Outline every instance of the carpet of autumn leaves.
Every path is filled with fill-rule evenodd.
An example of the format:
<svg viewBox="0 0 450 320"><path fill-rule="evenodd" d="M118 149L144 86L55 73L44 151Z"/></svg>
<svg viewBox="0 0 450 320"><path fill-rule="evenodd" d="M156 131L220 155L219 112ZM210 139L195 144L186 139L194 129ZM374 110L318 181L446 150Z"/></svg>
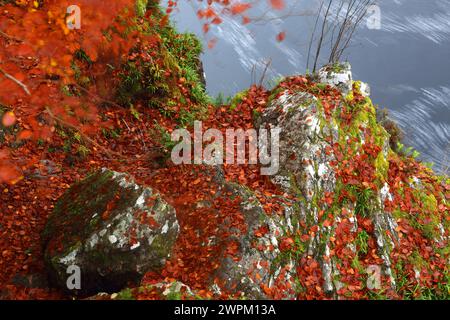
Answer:
<svg viewBox="0 0 450 320"><path fill-rule="evenodd" d="M136 59L136 55L152 60L161 53L161 38L154 34L141 34L138 28L127 29L127 25L138 26L151 16L135 19L134 1L80 1L83 11L83 29L75 32L67 30L64 20L65 8L71 3L51 1L17 1L0 7L0 67L4 76L0 78L0 99L2 115L0 158L0 292L4 299L65 299L61 293L46 287L19 284L17 280L18 274L27 279L44 274L40 234L57 199L72 184L97 169L104 167L130 173L138 182L152 186L176 209L181 231L172 256L160 274L147 274L142 283L147 284L174 279L184 282L205 298L214 296L205 286L219 266L218 261L225 255L237 258L240 249L230 232L245 232L246 226L239 208L239 199L230 200L227 194L217 195L217 187L212 181L210 169L200 166L173 166L167 158L164 142L154 132L170 132L179 126L179 114L184 110L196 109L189 95L190 85L182 75L172 70L165 70L169 85L177 86L180 96L175 97L169 113L145 106L145 101L138 101L131 109L117 104L114 93L122 63ZM393 201L384 205L395 214L401 235L400 242L391 253L393 264L403 263L404 285L394 292L385 278L383 293L388 298L404 298L417 277L416 267L409 262L415 254L426 260L420 273L420 286L431 289L448 280L448 250L437 248L418 226L431 224L437 215L449 221L450 186L436 178L432 172L413 159L391 153L388 160L387 182L393 194ZM254 115L263 111L270 99L285 90L310 92L320 98L328 121L341 109L338 116L342 126L351 126L356 115L350 105L360 103L362 97L356 93L348 108L338 109L343 98L338 91L329 87L321 88L305 76L285 79L273 92L253 85L234 106L208 106L203 115L204 129L253 128ZM361 152L352 154L351 141L345 150L339 143L330 140L330 153L336 154L335 172L343 184L364 190L380 190L374 161L381 149L375 140L376 133L361 128L367 138ZM350 230L354 213L341 209L340 222L332 241L332 253L340 259L341 281L348 284L338 292L344 298L368 298L359 269L354 266L355 254L345 245L354 241L361 230L373 236L373 225L370 219L359 216L358 231ZM268 180L255 165L224 165L226 181L236 182L252 189L268 214L282 214L279 196L296 201L294 196L286 195ZM295 271L303 290L297 294L302 299L327 298L322 288L323 280L319 262L308 256L302 256ZM305 242L314 237L319 227L304 225L303 230L282 239L280 248L287 252L294 250L299 241ZM352 200L353 195L344 190L339 194L325 194L321 201L330 208L320 212L321 224L332 224L331 204ZM363 256L356 257L363 266L381 263L374 237L370 236ZM272 288L263 288L268 296L281 299L285 284L282 275ZM425 184L425 192L418 193L410 185L410 176L415 176ZM78 68L93 81L88 84L77 81L73 63L79 63ZM81 48L89 58L91 63L80 63L73 58ZM159 292L136 292L138 299L160 298ZM216 25L220 16L206 11L199 14ZM167 23L167 16L163 15L150 25L161 28ZM231 7L233 14L245 14L246 7ZM283 1L270 1L275 9L283 8ZM218 240L212 245L205 245L212 236ZM195 206L200 202L208 202L210 206ZM152 49L151 57L141 48ZM225 223L230 230L217 228ZM221 298L231 297L224 291Z"/></svg>

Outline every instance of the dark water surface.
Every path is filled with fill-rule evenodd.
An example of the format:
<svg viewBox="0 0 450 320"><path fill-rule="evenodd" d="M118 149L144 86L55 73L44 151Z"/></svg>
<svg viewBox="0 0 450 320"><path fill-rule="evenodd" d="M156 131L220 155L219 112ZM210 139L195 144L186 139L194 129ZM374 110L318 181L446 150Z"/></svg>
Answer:
<svg viewBox="0 0 450 320"><path fill-rule="evenodd" d="M435 171L443 171L450 164L450 0L378 0L381 11L381 30L370 29L364 22L344 58L352 63L354 78L369 83L372 89L372 99L374 103L389 110L392 118L396 120L406 133L405 143L412 146L421 153L421 160L435 162ZM206 37L201 30L202 22L195 17L198 6L196 1L180 0L180 11L173 16L179 31L195 32L206 43L213 38L219 39L212 50L206 49L203 59L207 80L207 90L213 96L219 93L230 95L247 88L251 83L258 82L268 58L273 61L265 79L273 79L284 75L305 74L308 44L315 18L309 13L318 7L315 0L286 0L289 8L282 15L289 14L287 18L277 19L272 10L268 10L266 1L260 1L261 5L252 9L251 16L261 18L261 21L244 26L240 23L240 19L225 17L221 25L213 27ZM282 31L287 31L286 41L276 42L276 35ZM265 83L270 87L270 80Z"/></svg>

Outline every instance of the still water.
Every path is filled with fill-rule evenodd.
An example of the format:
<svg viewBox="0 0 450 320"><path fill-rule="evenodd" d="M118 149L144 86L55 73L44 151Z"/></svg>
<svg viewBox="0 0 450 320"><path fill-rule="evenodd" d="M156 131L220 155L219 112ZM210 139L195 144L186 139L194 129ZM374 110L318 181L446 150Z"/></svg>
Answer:
<svg viewBox="0 0 450 320"><path fill-rule="evenodd" d="M449 166L450 160L450 0L378 0L381 21L379 29L370 28L364 21L343 59L352 63L354 78L371 84L373 103L389 110L391 116L401 127L405 133L405 143L420 151L422 160L435 163L434 170L443 172ZM267 1L262 0L251 10L250 15L259 19L245 26L241 25L241 19L225 16L222 24L212 27L207 36L202 33L202 22L195 16L200 4L195 0L181 0L179 4L180 11L174 13L172 18L180 31L193 32L203 39L206 47L209 40L216 38L217 42L213 49L206 49L202 58L207 80L207 90L213 96L219 94L232 95L259 81L266 62L270 59L271 63L266 79L274 79L281 76L305 73L309 39L315 22L315 16L311 13L317 10L317 0L287 0L287 9L276 16L267 6ZM286 31L286 39L282 42L276 42L276 35L282 31ZM265 84L270 87L270 80Z"/></svg>

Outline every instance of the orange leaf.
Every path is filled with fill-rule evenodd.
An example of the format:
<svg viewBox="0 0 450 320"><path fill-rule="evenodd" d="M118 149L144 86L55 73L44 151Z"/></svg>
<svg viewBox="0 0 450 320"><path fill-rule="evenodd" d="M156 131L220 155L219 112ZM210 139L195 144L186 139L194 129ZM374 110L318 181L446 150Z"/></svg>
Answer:
<svg viewBox="0 0 450 320"><path fill-rule="evenodd" d="M247 16L243 16L242 20L242 24L245 25L250 23L251 21L251 19Z"/></svg>
<svg viewBox="0 0 450 320"><path fill-rule="evenodd" d="M276 39L279 43L280 42L284 41L286 36L286 32L282 31L284 32L280 32L276 37Z"/></svg>
<svg viewBox="0 0 450 320"><path fill-rule="evenodd" d="M237 3L233 5L232 5L230 9L232 14L232 15L236 15L241 14L251 8L251 4L249 3Z"/></svg>
<svg viewBox="0 0 450 320"><path fill-rule="evenodd" d="M283 10L285 8L285 4L284 0L270 0L270 4L273 9L278 10Z"/></svg>
<svg viewBox="0 0 450 320"><path fill-rule="evenodd" d="M20 132L17 137L19 141L20 140L26 140L30 139L33 135L32 131L28 130L24 130Z"/></svg>
<svg viewBox="0 0 450 320"><path fill-rule="evenodd" d="M215 38L213 39L211 39L208 43L208 47L209 49L213 49L215 46L217 42L217 39Z"/></svg>
<svg viewBox="0 0 450 320"><path fill-rule="evenodd" d="M14 125L16 121L16 117L15 117L14 113L9 111L10 112L6 112L3 116L2 121L3 126L8 127L12 126Z"/></svg>
<svg viewBox="0 0 450 320"><path fill-rule="evenodd" d="M20 180L21 176L19 172L16 168L11 165L7 163L1 164L0 162L0 183L7 183L14 184Z"/></svg>

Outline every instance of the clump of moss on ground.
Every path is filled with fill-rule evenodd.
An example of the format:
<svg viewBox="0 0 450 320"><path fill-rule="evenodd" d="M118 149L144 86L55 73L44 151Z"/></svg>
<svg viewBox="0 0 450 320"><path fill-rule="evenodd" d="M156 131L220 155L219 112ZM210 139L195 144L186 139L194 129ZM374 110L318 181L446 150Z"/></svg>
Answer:
<svg viewBox="0 0 450 320"><path fill-rule="evenodd" d="M140 103L145 106L160 110L165 116L177 118L180 126L186 126L192 123L194 119L201 118L211 100L206 93L200 56L203 50L201 42L193 33L180 34L170 22L163 23L165 15L156 2L149 2L146 7L150 12L149 18L137 21L133 28L145 35L148 41L147 45L137 47L133 49L128 60L123 66L119 73L119 82L117 92L117 97L120 104L129 105Z"/></svg>

